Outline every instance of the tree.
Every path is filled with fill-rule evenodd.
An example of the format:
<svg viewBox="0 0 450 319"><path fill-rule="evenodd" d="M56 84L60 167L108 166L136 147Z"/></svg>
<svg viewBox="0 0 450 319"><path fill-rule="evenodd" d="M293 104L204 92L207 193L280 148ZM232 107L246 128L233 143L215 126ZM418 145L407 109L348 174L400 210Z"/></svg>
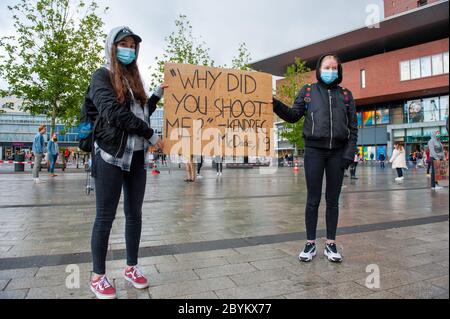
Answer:
<svg viewBox="0 0 450 319"><path fill-rule="evenodd" d="M233 58L232 63L232 67L233 69L237 69L245 71L251 71L252 69L250 65L251 57L251 55L247 47L245 42L239 44L238 55Z"/></svg>
<svg viewBox="0 0 450 319"><path fill-rule="evenodd" d="M0 37L0 47L5 52L6 56L0 56L0 74L8 84L8 89L0 91L1 96L16 96L24 101L21 109L34 115L43 114L51 118L52 133L55 131L56 121L59 120L68 126L74 125L78 119L81 105L92 74L102 61L101 52L103 48L102 41L106 36L98 30L102 30L103 22L99 15L99 5L93 0L88 3L84 0L37 0L33 1L19 0L15 6L7 6L12 15L16 36Z"/></svg>
<svg viewBox="0 0 450 319"><path fill-rule="evenodd" d="M285 78L278 89L278 93L283 101L287 101L287 104L292 105L300 90L305 84L305 79L306 75L310 70L302 60L296 57L294 64L288 67L285 76ZM304 141L302 135L304 119L301 119L300 121L294 124L288 123L284 123L284 129L281 133L281 137L287 139L295 148L295 153L298 154L298 149L304 149Z"/></svg>
<svg viewBox="0 0 450 319"><path fill-rule="evenodd" d="M155 60L157 65L151 76L151 89L153 89L163 82L164 74L164 65L167 63L176 63L193 64L207 66L214 66L214 61L211 59L210 54L205 42L201 42L193 35L192 30L193 28L186 15L180 15L175 21L175 23L177 30L165 38L166 46L161 57L156 57Z"/></svg>

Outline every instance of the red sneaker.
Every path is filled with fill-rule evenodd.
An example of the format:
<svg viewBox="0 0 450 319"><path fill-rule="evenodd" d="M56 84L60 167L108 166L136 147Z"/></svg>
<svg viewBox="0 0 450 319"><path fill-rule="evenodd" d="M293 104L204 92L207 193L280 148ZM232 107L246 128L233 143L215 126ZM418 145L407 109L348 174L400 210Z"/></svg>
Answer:
<svg viewBox="0 0 450 319"><path fill-rule="evenodd" d="M124 276L125 280L129 281L135 288L140 289L144 289L149 287L149 285L148 281L144 276L138 267L134 266L135 267L127 268L125 271Z"/></svg>
<svg viewBox="0 0 450 319"><path fill-rule="evenodd" d="M116 299L116 289L111 285L105 275L96 281L92 280L91 283L91 287L90 285L91 290L96 296L99 299Z"/></svg>

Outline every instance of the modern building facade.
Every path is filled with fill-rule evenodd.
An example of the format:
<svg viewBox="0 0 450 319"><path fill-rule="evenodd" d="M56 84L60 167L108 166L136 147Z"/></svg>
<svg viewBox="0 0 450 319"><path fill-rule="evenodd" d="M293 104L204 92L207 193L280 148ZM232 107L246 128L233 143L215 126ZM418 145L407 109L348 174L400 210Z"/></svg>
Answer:
<svg viewBox="0 0 450 319"><path fill-rule="evenodd" d="M315 82L315 63L323 53L330 52L338 53L343 63L344 75L343 86L352 91L358 109L359 136L358 143L361 152L367 160L373 152L375 158L379 153L390 154L395 142L405 142L407 152L412 152L425 146L434 131L440 130L448 147L448 133L445 128L446 121L448 117L449 83L449 5L448 0L434 1L400 1L384 0L385 18L380 22L379 27L365 27L349 32L291 51L254 63L253 68L280 76L284 74L287 66L293 64L297 57L302 59L313 71L306 75L307 82ZM290 147L279 138L278 145L280 154ZM276 127L283 126L280 121Z"/></svg>
<svg viewBox="0 0 450 319"><path fill-rule="evenodd" d="M20 110L22 100L12 97L0 99L0 159L6 159L18 152L31 150L33 140L38 131L40 125L45 124L49 129L51 126L51 121L45 116L33 116ZM76 149L78 145L78 128L72 128L64 132L65 128L63 124L56 124L56 131L58 133L58 141L60 148L69 148ZM50 130L48 130L45 140L48 141L50 137ZM61 134L63 131L65 134Z"/></svg>
<svg viewBox="0 0 450 319"><path fill-rule="evenodd" d="M40 125L45 124L49 129L51 126L51 121L45 116L32 116L20 110L22 100L12 97L0 99L0 159L6 159L18 152L31 150L33 140L38 131ZM78 138L79 131L77 127L71 128L65 132L65 126L61 124L56 124L56 131L58 134L58 142L61 149L68 148L72 151L77 151L79 136ZM162 109L157 109L151 117L151 126L160 137L162 137L163 123L164 114ZM50 129L47 133L46 141L50 140Z"/></svg>

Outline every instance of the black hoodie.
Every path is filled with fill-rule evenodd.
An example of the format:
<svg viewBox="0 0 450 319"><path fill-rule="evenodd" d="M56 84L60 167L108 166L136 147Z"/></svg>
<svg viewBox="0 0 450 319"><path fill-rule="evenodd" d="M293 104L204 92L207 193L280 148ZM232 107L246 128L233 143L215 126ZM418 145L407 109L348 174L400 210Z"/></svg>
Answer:
<svg viewBox="0 0 450 319"><path fill-rule="evenodd" d="M296 99L292 108L291 108L274 98L274 112L281 118L287 122L292 123L298 122L301 118L305 117L303 132L306 147L310 147L334 150L344 148L343 158L349 160L353 161L358 137L358 128L355 104L352 95L350 91L339 86L343 79L343 71L342 66L338 58L338 78L332 84L327 84L322 81L320 74L320 67L324 57L335 54L325 54L318 61L316 71L317 83L306 85L301 89Z"/></svg>

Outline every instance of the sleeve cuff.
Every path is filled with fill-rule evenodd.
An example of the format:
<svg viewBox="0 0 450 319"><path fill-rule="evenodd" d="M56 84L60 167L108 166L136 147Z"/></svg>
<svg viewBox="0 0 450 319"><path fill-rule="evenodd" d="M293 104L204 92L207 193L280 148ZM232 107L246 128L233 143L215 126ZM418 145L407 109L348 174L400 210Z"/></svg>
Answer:
<svg viewBox="0 0 450 319"><path fill-rule="evenodd" d="M159 138L157 134L155 132L149 140L149 141L152 145L156 145L156 142L157 144Z"/></svg>
<svg viewBox="0 0 450 319"><path fill-rule="evenodd" d="M161 99L163 97L164 93L164 89L160 87L158 87L154 92L153 94L159 98Z"/></svg>

